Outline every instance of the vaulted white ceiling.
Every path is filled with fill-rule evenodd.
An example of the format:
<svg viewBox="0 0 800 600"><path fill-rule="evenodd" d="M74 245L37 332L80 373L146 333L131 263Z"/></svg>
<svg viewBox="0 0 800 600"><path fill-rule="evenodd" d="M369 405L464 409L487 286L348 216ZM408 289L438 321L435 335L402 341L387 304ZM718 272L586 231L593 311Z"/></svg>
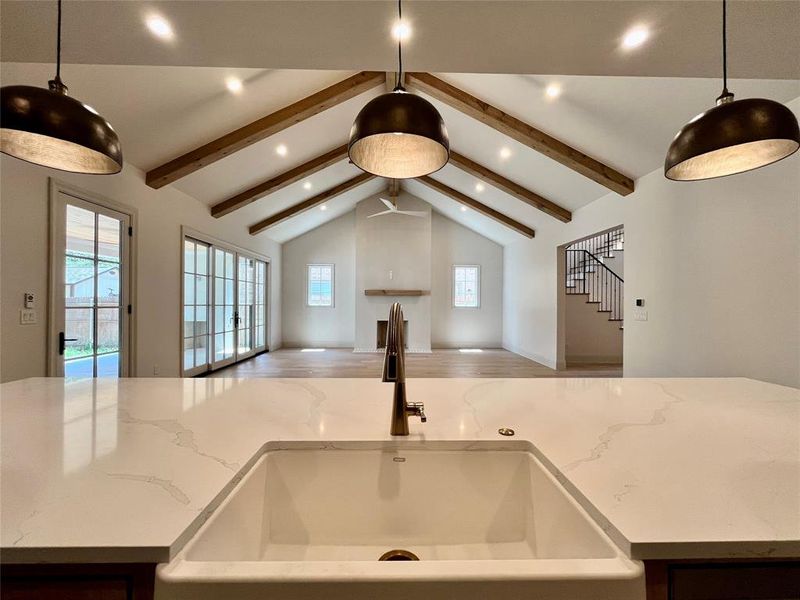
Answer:
<svg viewBox="0 0 800 600"><path fill-rule="evenodd" d="M414 28L414 37L407 47L407 66L418 71L476 73L545 73L587 75L666 77L714 77L719 74L721 1L675 0L405 0L404 15ZM64 8L64 57L68 63L317 69L394 70L395 46L388 34L397 11L395 2L372 0L157 0L139 1L99 0L66 0ZM729 7L731 75L744 78L800 78L800 7L795 0L730 0ZM52 62L55 0L3 0L0 4L2 60L17 62ZM638 24L648 25L654 34L646 52L622 53L618 44L626 29ZM155 13L169 19L176 33L170 43L155 42L144 26L145 16Z"/></svg>
<svg viewBox="0 0 800 600"><path fill-rule="evenodd" d="M710 106L719 92L718 9L715 2L650 2L541 0L536 2L415 0L407 3L406 11L415 35L406 46L406 63L416 70L437 71L437 76L635 179L659 167L674 133L689 119ZM396 48L384 29L393 21L394 3L361 1L117 2L65 2L65 63L61 73L72 95L95 107L120 133L126 162L145 171L365 69L392 69ZM345 143L355 115L366 102L385 90L380 85L170 184L209 207ZM800 46L795 25L800 25L800 2L761 3L732 1L729 11L732 74L744 73L761 79L733 79L728 86L740 97L762 96L785 102L800 96ZM429 98L442 113L455 151L573 212L609 192L606 188L439 101ZM1 82L44 86L53 73L52 56L52 2L5 0L0 6L3 60L0 70ZM223 217L245 228L349 179L361 172L345 159ZM557 220L486 183L476 190L477 178L450 164L432 177L535 229L560 225ZM316 207L259 233L282 243L352 209L357 202L386 188L386 181L375 179L327 202L324 211ZM402 185L449 217L504 245L522 238L519 234L413 180ZM638 22L650 25L653 38L637 52L621 53L618 41L625 28ZM169 17L177 34L171 43L156 40L146 32L141 20L150 12ZM233 95L224 84L232 76L244 82L241 92ZM549 99L544 89L553 83L561 87L561 96ZM288 149L284 157L275 152L280 144ZM252 65L292 68L263 69Z"/></svg>
<svg viewBox="0 0 800 600"><path fill-rule="evenodd" d="M92 105L114 125L122 140L126 160L144 171L353 74L349 71L311 71L103 65L65 65L61 71L72 95ZM438 74L442 79L483 99L636 179L659 167L675 130L708 106L719 92L719 80L711 79L472 74ZM171 184L209 207L346 142L353 119L363 105L385 89L378 86ZM448 128L452 149L570 210L576 210L608 193L607 189L456 110L429 98L439 109ZM359 169L344 160L221 218L248 226L360 174ZM449 164L433 178L535 229L559 223L552 218L486 183L477 191L478 179ZM259 233L282 243L352 209L357 202L386 188L386 181L376 179L327 202L324 212L317 207ZM470 209L462 212L458 203L418 182L404 182L405 189L432 204L439 212L503 245L521 239L519 234ZM760 95L786 102L800 95L800 80L733 80L729 86L741 97ZM52 76L52 64L2 63L1 82L41 85ZM225 80L234 75L244 81L242 92L234 95L225 88ZM550 100L543 91L551 82L561 86L562 95ZM287 147L286 156L279 156L274 149L281 144ZM501 159L501 148L510 150L510 157Z"/></svg>

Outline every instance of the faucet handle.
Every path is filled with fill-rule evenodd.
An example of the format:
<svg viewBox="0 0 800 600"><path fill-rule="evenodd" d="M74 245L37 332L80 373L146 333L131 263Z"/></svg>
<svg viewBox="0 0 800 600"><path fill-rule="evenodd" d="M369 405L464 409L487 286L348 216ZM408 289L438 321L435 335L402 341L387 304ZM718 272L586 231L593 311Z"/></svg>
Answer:
<svg viewBox="0 0 800 600"><path fill-rule="evenodd" d="M411 402L407 404L407 412L411 415L420 417L422 423L425 423L427 420L424 410L424 403L420 402Z"/></svg>

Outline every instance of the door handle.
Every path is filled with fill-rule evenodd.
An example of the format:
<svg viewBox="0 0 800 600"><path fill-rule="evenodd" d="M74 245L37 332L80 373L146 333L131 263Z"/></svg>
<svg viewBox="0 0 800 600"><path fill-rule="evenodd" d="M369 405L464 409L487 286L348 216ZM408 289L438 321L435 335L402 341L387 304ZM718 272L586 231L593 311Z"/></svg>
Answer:
<svg viewBox="0 0 800 600"><path fill-rule="evenodd" d="M241 320L238 312L237 310L234 314L234 320L233 318L235 328L238 328Z"/></svg>
<svg viewBox="0 0 800 600"><path fill-rule="evenodd" d="M59 355L64 355L66 342L70 341L79 341L78 338L66 338L63 331L59 333Z"/></svg>

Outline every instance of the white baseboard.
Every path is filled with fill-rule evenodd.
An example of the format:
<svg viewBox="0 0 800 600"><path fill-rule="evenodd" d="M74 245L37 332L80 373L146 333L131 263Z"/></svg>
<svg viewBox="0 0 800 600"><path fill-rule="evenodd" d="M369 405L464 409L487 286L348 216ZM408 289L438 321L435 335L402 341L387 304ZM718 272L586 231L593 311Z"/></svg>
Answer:
<svg viewBox="0 0 800 600"><path fill-rule="evenodd" d="M566 363L570 365L583 364L619 365L623 365L623 361L621 356L597 355L586 355L584 356L568 356L566 359Z"/></svg>
<svg viewBox="0 0 800 600"><path fill-rule="evenodd" d="M322 341L310 342L288 342L284 341L281 347L288 349L313 348L324 348L337 349L341 348L348 349L353 347L353 343L341 342L326 342Z"/></svg>
<svg viewBox="0 0 800 600"><path fill-rule="evenodd" d="M384 349L370 348L354 348L353 351L355 353L384 353ZM429 354L433 352L429 349L421 349L407 348L405 352L408 354Z"/></svg>
<svg viewBox="0 0 800 600"><path fill-rule="evenodd" d="M534 361L552 369L556 369L557 367L556 360L549 357L540 356L533 353L527 352L519 348L512 346L504 345L503 349Z"/></svg>
<svg viewBox="0 0 800 600"><path fill-rule="evenodd" d="M491 349L503 349L502 343L498 342L494 342L488 343L483 341L481 342L460 342L456 343L444 342L432 342L431 346L434 349L453 349L468 348Z"/></svg>

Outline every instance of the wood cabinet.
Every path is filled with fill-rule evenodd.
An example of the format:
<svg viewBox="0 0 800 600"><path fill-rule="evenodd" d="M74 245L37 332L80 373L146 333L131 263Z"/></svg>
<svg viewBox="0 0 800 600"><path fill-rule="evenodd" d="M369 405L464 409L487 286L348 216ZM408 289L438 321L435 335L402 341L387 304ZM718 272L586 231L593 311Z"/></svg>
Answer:
<svg viewBox="0 0 800 600"><path fill-rule="evenodd" d="M153 600L155 564L37 564L33 565L0 565L0 597L5 600Z"/></svg>
<svg viewBox="0 0 800 600"><path fill-rule="evenodd" d="M800 600L800 560L784 560L776 559L771 561L750 560L728 561L645 561L647 600Z"/></svg>

